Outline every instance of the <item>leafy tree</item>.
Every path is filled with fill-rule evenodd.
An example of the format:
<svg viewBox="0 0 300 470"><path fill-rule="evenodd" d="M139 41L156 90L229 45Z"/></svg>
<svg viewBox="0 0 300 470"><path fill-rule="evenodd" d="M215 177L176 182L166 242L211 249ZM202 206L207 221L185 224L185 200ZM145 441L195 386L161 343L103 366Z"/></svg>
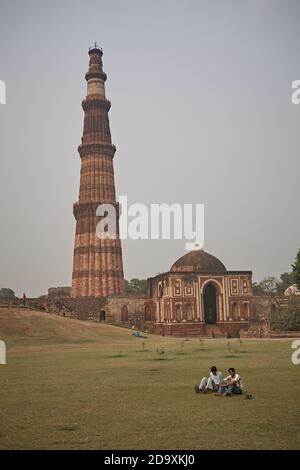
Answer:
<svg viewBox="0 0 300 470"><path fill-rule="evenodd" d="M264 294L263 287L262 289L261 283L256 283L255 281L252 285L252 291L254 295L260 295Z"/></svg>
<svg viewBox="0 0 300 470"><path fill-rule="evenodd" d="M263 294L270 295L275 294L277 291L277 287L279 283L278 279L274 277L271 276L264 278L261 282L257 283L253 283L252 288L255 295Z"/></svg>
<svg viewBox="0 0 300 470"><path fill-rule="evenodd" d="M293 271L292 271L294 278L294 282L297 286L300 291L300 248L297 253L294 264L292 266Z"/></svg>
<svg viewBox="0 0 300 470"><path fill-rule="evenodd" d="M130 280L125 280L125 285L126 291L127 293L142 294L146 294L148 289L148 284L146 279L140 279L134 278L129 281Z"/></svg>
<svg viewBox="0 0 300 470"><path fill-rule="evenodd" d="M253 295L276 294L274 293L283 294L286 289L295 283L295 276L294 272L289 273L285 272L280 275L280 281L274 277L268 277L264 278L261 282L257 283L256 282L252 284Z"/></svg>
<svg viewBox="0 0 300 470"><path fill-rule="evenodd" d="M284 272L286 273L282 273L280 277L280 280L277 286L277 291L280 293L284 293L285 290L289 287L295 283L294 275L293 271L292 273Z"/></svg>
<svg viewBox="0 0 300 470"><path fill-rule="evenodd" d="M287 331L300 331L300 299L298 295L290 295L287 305L279 309L276 309L273 313L270 320L272 330Z"/></svg>
<svg viewBox="0 0 300 470"><path fill-rule="evenodd" d="M13 290L9 288L1 288L0 291L0 298L5 299L13 299L15 298L15 294Z"/></svg>
<svg viewBox="0 0 300 470"><path fill-rule="evenodd" d="M266 294L274 294L277 290L278 282L279 282L275 277L271 276L265 278L261 281L261 285L263 289Z"/></svg>

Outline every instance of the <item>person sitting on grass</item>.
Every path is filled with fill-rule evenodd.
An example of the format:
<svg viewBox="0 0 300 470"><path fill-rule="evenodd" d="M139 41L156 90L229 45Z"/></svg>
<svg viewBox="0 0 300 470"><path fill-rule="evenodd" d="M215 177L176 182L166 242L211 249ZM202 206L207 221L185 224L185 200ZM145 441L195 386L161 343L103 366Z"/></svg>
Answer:
<svg viewBox="0 0 300 470"><path fill-rule="evenodd" d="M200 386L196 385L194 387L195 393L205 393L210 390L213 391L218 391L221 383L223 383L223 375L221 371L218 371L216 366L212 366L210 374L208 378L207 377L203 377L199 385Z"/></svg>
<svg viewBox="0 0 300 470"><path fill-rule="evenodd" d="M223 383L221 383L218 391L217 396L230 396L234 394L241 394L243 389L243 387L240 375L236 373L235 369L232 367L228 369L229 374L230 375L225 378Z"/></svg>

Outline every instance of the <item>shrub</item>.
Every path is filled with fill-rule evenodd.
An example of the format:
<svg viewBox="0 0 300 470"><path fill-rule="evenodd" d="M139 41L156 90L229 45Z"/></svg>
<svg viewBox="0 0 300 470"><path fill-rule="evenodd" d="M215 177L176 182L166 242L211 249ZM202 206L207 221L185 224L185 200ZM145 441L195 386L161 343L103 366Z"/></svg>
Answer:
<svg viewBox="0 0 300 470"><path fill-rule="evenodd" d="M272 330L291 331L300 331L300 296L295 295L291 295L288 301L287 306L283 306L272 313L270 320L270 325Z"/></svg>
<svg viewBox="0 0 300 470"><path fill-rule="evenodd" d="M15 298L15 294L13 290L9 288L1 288L0 291L0 298L5 299L13 299Z"/></svg>

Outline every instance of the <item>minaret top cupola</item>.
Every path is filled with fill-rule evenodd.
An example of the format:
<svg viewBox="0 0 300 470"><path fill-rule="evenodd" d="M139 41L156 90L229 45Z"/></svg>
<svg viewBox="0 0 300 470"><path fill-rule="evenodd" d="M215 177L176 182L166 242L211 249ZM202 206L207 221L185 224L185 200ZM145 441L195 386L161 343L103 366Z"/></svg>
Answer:
<svg viewBox="0 0 300 470"><path fill-rule="evenodd" d="M86 73L85 78L87 82L87 96L94 95L101 95L105 98L105 82L107 78L106 74L102 70L103 65L102 62L102 57L103 53L102 49L98 47L96 43L93 47L89 49L89 54L90 58L89 63L89 71Z"/></svg>

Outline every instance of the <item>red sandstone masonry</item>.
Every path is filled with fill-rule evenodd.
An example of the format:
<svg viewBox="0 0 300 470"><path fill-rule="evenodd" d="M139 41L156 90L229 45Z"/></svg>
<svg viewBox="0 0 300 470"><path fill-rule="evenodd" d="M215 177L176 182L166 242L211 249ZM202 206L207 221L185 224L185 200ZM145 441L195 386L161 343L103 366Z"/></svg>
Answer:
<svg viewBox="0 0 300 470"><path fill-rule="evenodd" d="M71 296L75 298L86 297L102 297L123 295L124 291L124 280L121 242L119 238L115 240L99 240L96 235L96 226L101 218L95 216L98 205L105 203L113 204L118 212L118 206L116 202L113 163L113 159L116 148L112 145L108 114L111 104L105 97L104 84L106 80L106 75L102 69L102 50L95 48L89 51L90 61L86 79L88 83L88 93L86 99L81 103L85 113L82 142L78 149L81 159L81 166L79 200L74 206L73 210L76 221L76 230L74 247L72 286ZM120 229L117 225L117 234Z"/></svg>

